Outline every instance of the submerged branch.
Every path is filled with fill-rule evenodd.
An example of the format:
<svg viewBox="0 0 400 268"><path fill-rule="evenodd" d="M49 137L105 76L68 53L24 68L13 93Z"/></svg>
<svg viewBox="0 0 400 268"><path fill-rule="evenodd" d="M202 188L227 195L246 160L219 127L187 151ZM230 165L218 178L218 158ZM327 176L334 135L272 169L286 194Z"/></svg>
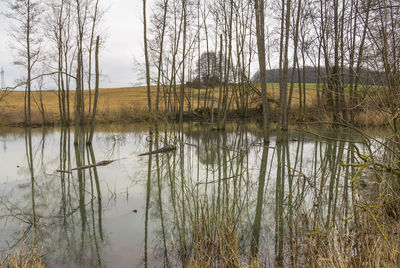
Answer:
<svg viewBox="0 0 400 268"><path fill-rule="evenodd" d="M99 166L105 166L110 164L116 161L118 161L126 158L121 158L123 159L110 160L106 160L98 162L98 163L87 165L82 166L74 168L70 170L56 170L56 172L63 173L72 173L72 171L79 170L87 169Z"/></svg>
<svg viewBox="0 0 400 268"><path fill-rule="evenodd" d="M78 170L86 169L99 166L104 166L114 162L118 160L103 160L105 161L101 161L97 163L83 166L79 167L78 167L71 169L71 171Z"/></svg>
<svg viewBox="0 0 400 268"><path fill-rule="evenodd" d="M174 145L168 145L164 147L157 150L152 151L145 153L140 154L137 156L143 156L157 154L164 153L176 150L176 146Z"/></svg>

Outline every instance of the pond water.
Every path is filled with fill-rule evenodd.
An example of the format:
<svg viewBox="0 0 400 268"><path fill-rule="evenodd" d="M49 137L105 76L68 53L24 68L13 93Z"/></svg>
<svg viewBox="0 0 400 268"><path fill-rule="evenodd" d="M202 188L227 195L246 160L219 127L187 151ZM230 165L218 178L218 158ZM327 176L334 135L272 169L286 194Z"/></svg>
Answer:
<svg viewBox="0 0 400 268"><path fill-rule="evenodd" d="M350 183L356 168L342 164L354 162L357 144L361 146L363 139L350 131L318 127L300 131L291 130L287 134L272 130L270 145L263 147L261 129L255 124L229 124L225 131L210 131L209 127L195 123L188 123L181 128L173 124L149 127L141 124L125 126L98 126L91 146L85 146L84 136L78 138L80 144L74 145L74 130L57 128L34 129L4 128L0 129L0 251L4 254L35 243L48 267L162 267L187 266L192 260L216 257L211 261L216 265L223 262L220 257L236 252L236 263L248 263L251 255L255 254L262 265L305 263L304 256L297 250L304 239L324 226L339 224L345 229L350 229L353 194ZM138 155L156 150L168 145L176 145L176 150L158 154ZM106 165L75 170L71 169L98 163L104 160L116 160Z"/></svg>

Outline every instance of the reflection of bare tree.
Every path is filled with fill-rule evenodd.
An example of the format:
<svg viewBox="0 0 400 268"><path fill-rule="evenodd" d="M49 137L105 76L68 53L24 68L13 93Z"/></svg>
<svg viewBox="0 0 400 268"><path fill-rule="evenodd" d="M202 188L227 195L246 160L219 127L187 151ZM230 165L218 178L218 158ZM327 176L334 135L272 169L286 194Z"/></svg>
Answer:
<svg viewBox="0 0 400 268"><path fill-rule="evenodd" d="M244 152L254 145L256 142L256 138L248 132L248 130L244 124L243 125L239 124L234 130L230 132L210 131L201 126L194 130L189 132L189 131L185 133L189 140L197 141L198 142L197 146L195 142L186 142L186 144L196 147L199 152L199 159L202 164L212 163L217 164L217 148L221 149L220 153L222 153L222 147L217 145L219 139L221 139L222 135L226 135L226 146L228 151L240 151ZM244 139L253 139L246 143L242 143ZM241 146L237 145L241 142Z"/></svg>
<svg viewBox="0 0 400 268"><path fill-rule="evenodd" d="M285 184L286 164L286 158L288 138L286 133L282 133L277 139L276 143L277 151L277 172L275 189L276 189L275 197L276 201L275 206L275 262L277 266L283 266L283 245L284 233L283 226L284 228L283 215L283 205Z"/></svg>
<svg viewBox="0 0 400 268"><path fill-rule="evenodd" d="M152 154L149 154L148 159L147 184L146 182L146 202L145 223L145 231L144 252L144 266L147 268L148 266L148 226L149 216L150 200L151 182L152 162ZM152 131L150 128L149 132L149 136L150 138L148 142L149 142L149 151L150 153L153 149Z"/></svg>
<svg viewBox="0 0 400 268"><path fill-rule="evenodd" d="M235 255L239 245L239 238L236 231L240 224L241 215L248 199L248 178L245 171L246 163L245 153L237 149L244 145L245 139L240 139L239 135L228 142L227 133L220 132L215 142L216 161L211 162L206 161L206 168L201 164L200 156L202 152L201 139L194 136L190 125L185 133L179 132L174 135L179 137L183 145L185 139L190 145L181 146L178 152L169 157L156 156L156 163L161 162L154 174L158 184L163 183L157 178L167 178L168 189L164 194L168 193L171 206L166 208L164 202L160 202L158 207L161 221L161 231L163 242L164 261L169 265L176 261L184 265L189 265L195 260L201 259L203 265L221 262L227 265L236 265L240 263L239 256ZM228 245L224 246L222 242L234 239L234 249ZM174 242L172 248L164 237L172 237ZM173 215L167 215L161 211L169 211ZM159 186L159 196L161 196L161 187ZM174 247L179 247L175 250L170 250ZM221 260L218 256L225 256ZM175 257L173 262L168 261Z"/></svg>
<svg viewBox="0 0 400 268"><path fill-rule="evenodd" d="M127 145L127 135L122 133L121 134L112 132L112 133L106 135L104 141L107 159L108 158L110 159L115 158L115 155L119 155L120 151L120 148Z"/></svg>
<svg viewBox="0 0 400 268"><path fill-rule="evenodd" d="M164 219L163 205L162 194L162 187L161 174L164 168L163 163L160 164L160 158L159 154L155 154L156 162L157 184L157 202L160 215L160 219L162 236L162 240L164 251L163 266L166 267L170 267L170 264L168 254L166 238L166 233ZM155 140L155 144L156 150L159 150L159 136L160 134L158 130L158 126L156 126L154 134Z"/></svg>
<svg viewBox="0 0 400 268"><path fill-rule="evenodd" d="M43 160L43 153L39 154L33 153L41 148L44 141L39 142L37 149L33 148L32 135L31 129L26 129L25 136L25 150L30 178L29 188L20 188L18 196L11 194L2 197L0 201L1 218L6 217L12 222L16 222L18 227L22 222L25 229L16 231L13 239L8 242L9 246L5 250L13 250L22 245L30 245L25 241L31 241L35 243L40 243L41 254L48 257L47 262L55 265L67 262L84 267L97 267L102 266L101 250L104 239L102 224L102 202L99 178L96 168L75 173L63 172L59 174L59 180L48 179L44 169L35 170L35 167L42 166ZM84 143L79 143L72 147L70 135L70 129L61 129L59 151L59 170L69 170L71 166L71 148L75 148L75 159L78 166L84 164L85 149L86 149L88 162L92 163L96 162L93 147L85 147L84 138L78 138ZM29 189L29 194L23 192Z"/></svg>
<svg viewBox="0 0 400 268"><path fill-rule="evenodd" d="M32 148L32 138L31 129L30 127L26 129L25 140L26 151L27 161L29 167L31 182L31 195L32 215L32 224L34 232L36 232L36 225L37 221L35 209L35 179L33 163Z"/></svg>
<svg viewBox="0 0 400 268"><path fill-rule="evenodd" d="M260 231L262 214L264 198L264 191L266 172L267 165L268 159L269 143L265 143L263 148L262 155L259 178L258 179L258 185L257 198L256 209L252 231L251 253L251 257L257 259L259 250Z"/></svg>
<svg viewBox="0 0 400 268"><path fill-rule="evenodd" d="M90 187L92 195L90 204L92 213L92 224L94 241L96 252L99 268L102 264L102 261L99 250L99 246L97 237L96 224L96 220L95 222L96 217L95 212L94 202L97 198L97 206L98 228L98 234L102 243L104 240L103 234L102 219L102 198L100 186L99 178L96 165L92 167L94 168L90 169L89 168L90 183ZM89 164L96 164L95 155L91 144L87 145L88 161ZM93 180L94 181L96 192L94 189ZM96 193L96 196L93 194Z"/></svg>
<svg viewBox="0 0 400 268"><path fill-rule="evenodd" d="M238 265L243 256L252 255L251 261L257 260L266 265L287 265L295 267L307 264L311 256L303 246L308 240L308 234L317 233L325 229L348 224L342 221L345 215L351 214L353 209L348 205L349 196L349 183L344 180L352 171L349 167L339 165L343 161L351 160L350 150L345 154L351 143L330 139L316 138L314 143L302 133L278 134L275 147L265 147L259 151L253 138L249 138L245 130L234 134L221 132L215 135L215 160L201 162L202 158L210 158L210 152L203 153L202 135L197 135L196 130L189 127L185 132L186 142L185 150L165 159L165 165L158 165L153 174L153 181L161 175L168 183L168 190L164 190L164 195L168 193L171 207L157 206L159 211L155 214L161 219L160 234L160 244L164 258L176 256L175 260L184 265L199 264L203 265L226 266ZM172 237L172 242L162 240L165 235ZM167 216L160 210L174 213ZM255 169L253 159L257 160ZM270 149L272 157L268 159ZM182 181L182 173L186 177ZM253 178L258 178L254 183Z"/></svg>
<svg viewBox="0 0 400 268"><path fill-rule="evenodd" d="M30 179L30 192L28 196L30 196L30 209L27 211L23 208L18 207L17 205L12 203L7 200L7 196L4 200L0 200L0 204L4 207L7 214L0 216L0 218L8 218L12 220L15 219L23 223L24 223L24 228L19 234L15 234L14 241L9 242L9 250L13 251L17 248L26 243L26 241L32 240L29 246L36 247L38 239L37 229L38 219L36 212L35 187L35 177L33 160L32 145L31 128L25 128L25 146L26 160L28 164L29 173Z"/></svg>

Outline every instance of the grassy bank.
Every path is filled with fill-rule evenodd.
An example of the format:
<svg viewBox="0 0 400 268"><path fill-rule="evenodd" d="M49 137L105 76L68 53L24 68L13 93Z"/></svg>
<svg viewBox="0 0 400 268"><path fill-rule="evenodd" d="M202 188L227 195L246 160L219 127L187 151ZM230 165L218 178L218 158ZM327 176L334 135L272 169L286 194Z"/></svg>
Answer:
<svg viewBox="0 0 400 268"><path fill-rule="evenodd" d="M100 123L117 122L126 122L143 121L156 116L165 116L163 104L163 100L161 100L159 115L151 114L147 111L147 94L146 87L126 87L124 88L114 88L100 89L99 94L98 112L97 121ZM18 125L23 123L24 119L24 92L20 91L14 91L7 95L0 104L0 123L4 125ZM200 113L203 108L203 99L207 89L201 89L200 92L196 89L186 89L191 92L191 98L186 97L185 106L185 115L187 118L200 117L208 117L211 113ZM59 118L58 97L56 91L42 91L42 97L43 105L45 112L45 124L59 124ZM42 120L40 110L40 92L32 92L32 120L33 124L41 124ZM254 117L254 113L259 113L261 103L258 95L252 93L249 97L249 115ZM275 104L279 99L279 87L275 84L269 84L268 87L273 113ZM315 91L312 84L307 91L307 105L311 106L315 101ZM71 90L70 97L70 111L73 118L75 92ZM233 101L229 117L243 116L238 112ZM293 107L296 109L298 101L298 91L295 89L293 99ZM87 111L89 105L89 91L85 90L85 106ZM218 90L215 90L214 101L214 107L216 108L218 100ZM154 101L156 97L156 88L152 86L152 97ZM200 112L197 104L198 96L200 94Z"/></svg>
<svg viewBox="0 0 400 268"><path fill-rule="evenodd" d="M143 87L137 87L133 88L101 89L99 94L98 113L98 121L112 121L131 120L143 118L146 119L145 115L147 100L146 89ZM10 93L0 104L0 122L5 125L15 125L23 123L24 119L24 92L18 91ZM45 118L46 124L55 124L59 123L59 118L58 97L56 91L42 91L42 97L45 114ZM32 95L33 102L32 107L32 122L35 124L41 124L42 120L39 108L40 100L40 92L33 92ZM73 117L75 92L71 90L70 95L70 108L71 114ZM85 91L85 107L89 106L89 91Z"/></svg>
<svg viewBox="0 0 400 268"><path fill-rule="evenodd" d="M151 118L166 118L167 113L165 111L162 97L160 100L160 111L157 113L149 113L147 109L147 94L146 87L126 87L124 88L110 88L100 89L99 96L97 118L97 123L127 123L141 121L145 121ZM292 122L328 121L332 118L331 114L322 104L318 104L315 84L306 84L306 109L300 111L299 106L299 94L297 85L293 91L293 95L290 116ZM18 125L23 125L24 119L24 92L20 91L14 91L7 95L0 103L0 124L13 126ZM211 115L210 110L204 110L204 97L206 93L206 89L199 89L187 88L187 91L190 97L186 96L185 101L185 119L210 119ZM60 123L59 118L58 97L56 91L42 91L42 100L44 109L45 125L56 125ZM382 125L388 122L390 116L371 108L370 110L367 105L363 105L363 109L358 108L355 120L357 126L371 126ZM245 114L236 105L235 101L231 101L231 106L228 115L228 119L245 118L261 118L261 98L253 92L249 96L249 107ZM271 121L277 122L279 115L279 85L275 83L268 83L268 89ZM32 123L35 125L42 125L42 117L40 111L40 92L32 92ZM70 108L71 116L73 119L75 92L71 90L70 97ZM85 108L87 113L89 105L89 91L85 90ZM214 109L216 109L218 101L218 90L216 88L214 98ZM152 87L151 92L153 103L156 98L156 88ZM176 118L177 114L169 114L168 118ZM200 105L197 104L200 93Z"/></svg>

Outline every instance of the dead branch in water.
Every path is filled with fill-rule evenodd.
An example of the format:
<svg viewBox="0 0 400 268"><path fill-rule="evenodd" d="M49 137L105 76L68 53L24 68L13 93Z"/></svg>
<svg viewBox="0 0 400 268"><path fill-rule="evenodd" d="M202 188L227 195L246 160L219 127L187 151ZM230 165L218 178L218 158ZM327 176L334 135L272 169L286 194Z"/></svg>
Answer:
<svg viewBox="0 0 400 268"><path fill-rule="evenodd" d="M105 166L110 164L116 161L118 161L124 159L123 157L122 159L110 160L106 160L98 162L98 163L87 165L82 166L74 168L70 170L56 170L56 172L63 173L72 173L72 171L79 170L87 169L100 166Z"/></svg>
<svg viewBox="0 0 400 268"><path fill-rule="evenodd" d="M105 161L101 161L97 163L83 166L79 167L78 167L71 169L71 171L78 170L86 169L99 166L104 166L114 162L118 160L103 160Z"/></svg>
<svg viewBox="0 0 400 268"><path fill-rule="evenodd" d="M172 145L167 145L169 146L166 146L157 150L152 151L145 153L140 154L137 156L143 156L156 154L165 153L171 151L176 150L176 146Z"/></svg>

